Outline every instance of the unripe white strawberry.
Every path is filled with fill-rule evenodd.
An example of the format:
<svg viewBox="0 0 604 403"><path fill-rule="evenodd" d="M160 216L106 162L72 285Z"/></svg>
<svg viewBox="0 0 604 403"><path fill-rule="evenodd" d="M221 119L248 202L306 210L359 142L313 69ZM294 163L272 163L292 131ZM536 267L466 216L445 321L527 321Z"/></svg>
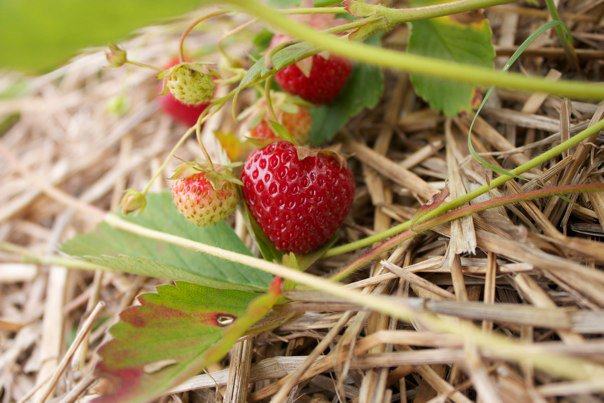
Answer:
<svg viewBox="0 0 604 403"><path fill-rule="evenodd" d="M195 105L209 102L213 97L215 89L215 84L211 75L203 71L200 65L186 63L175 66L171 69L167 78L166 84L169 91L176 99L185 104L190 105Z"/></svg>

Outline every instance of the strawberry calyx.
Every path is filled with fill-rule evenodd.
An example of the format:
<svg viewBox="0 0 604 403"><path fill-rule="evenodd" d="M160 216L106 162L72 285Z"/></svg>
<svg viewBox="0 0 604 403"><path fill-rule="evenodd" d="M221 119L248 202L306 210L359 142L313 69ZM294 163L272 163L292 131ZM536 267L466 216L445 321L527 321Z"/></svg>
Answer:
<svg viewBox="0 0 604 403"><path fill-rule="evenodd" d="M259 138L255 137L245 136L245 141L251 144L255 147L258 148L262 148L266 146L272 142L272 140L268 138Z"/></svg>
<svg viewBox="0 0 604 403"><path fill-rule="evenodd" d="M217 72L214 70L207 67L216 63L204 62L191 62L185 61L183 62L169 63L168 67L158 73L156 77L161 80L166 78L170 76L176 70L184 66L188 69L204 74L208 74L213 76L217 76Z"/></svg>
<svg viewBox="0 0 604 403"><path fill-rule="evenodd" d="M299 160L301 161L309 157L315 157L321 155L326 156L332 158L342 167L347 166L346 159L341 152L341 145L333 145L325 148L315 148L307 146L296 146L296 152Z"/></svg>
<svg viewBox="0 0 604 403"><path fill-rule="evenodd" d="M225 183L229 182L241 186L242 184L241 180L234 176L233 169L242 165L240 162L224 165L220 165L207 163L201 163L194 161L189 161L181 164L177 167L170 178L172 180L182 179L185 178L202 173L209 182L214 190L222 189Z"/></svg>

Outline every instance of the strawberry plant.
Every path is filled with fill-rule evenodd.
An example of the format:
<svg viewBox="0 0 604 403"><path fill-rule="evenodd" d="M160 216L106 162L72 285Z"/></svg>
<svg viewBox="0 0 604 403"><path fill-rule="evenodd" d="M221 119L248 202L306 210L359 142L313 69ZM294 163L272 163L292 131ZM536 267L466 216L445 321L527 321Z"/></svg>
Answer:
<svg viewBox="0 0 604 403"><path fill-rule="evenodd" d="M525 356L518 344L499 335L484 333L469 322L451 320L382 296L363 294L337 283L419 233L477 211L555 194L602 191L602 185L561 186L504 199L493 199L484 205L464 205L597 135L604 125L602 120L510 170L492 169L500 175L461 196L448 199L435 191L432 204L421 205L409 221L346 243L341 241L341 229L355 201L355 178L343 152L328 144L337 138L347 142L345 125L379 103L384 89L384 68L409 72L413 91L434 109L451 118L472 112L484 86L552 94L580 99L604 99L603 84L543 79L493 69L495 54L489 22L479 10L513 1L503 0L412 1L409 9L397 9L358 0L305 2L289 1L226 0L201 2L218 6L218 10L186 22L178 46L179 58L159 69L137 61L121 47L110 45L106 58L113 68L151 68L163 93L158 97L161 109L188 128L142 189L127 189L122 200L122 214L92 211L100 223L93 231L73 237L62 245L61 251L69 257L65 265L88 269L122 272L172 281L138 297L139 304L126 309L109 332L112 338L101 347L96 372L105 384L99 402L142 402L157 398L205 368L220 361L239 338L275 328L288 316L257 324L287 300L288 291L304 285L404 321L416 321L431 330L462 336L471 346L504 348L510 359L561 377L595 379L603 374L601 367L576 359L537 351ZM94 29L109 26L112 14L99 11L83 36L73 35L63 23L57 29L67 40L60 44L40 40L47 32L33 29L34 21L26 17L31 4L10 2L0 3L0 42L9 44L8 52L0 52L0 63L13 67L47 67L82 47L117 40L138 27L194 9L198 2L159 2L154 8L137 1L109 2L118 15L126 3L138 11L132 20L121 20L112 30ZM220 63L210 64L200 55L183 56L189 33L211 20L233 11L251 16L271 30L257 41L257 56L241 61L216 44L221 53ZM241 135L214 134L232 159L228 164L215 162L204 144L202 127L209 119L229 108L233 111L247 101L249 106L236 116ZM363 249L371 248L328 280L305 272L315 261ZM183 161L172 174L165 171L185 142L195 134L201 161ZM406 53L381 46L382 38L407 23L410 31ZM247 246L234 230L230 220L238 209L245 220L252 242ZM82 7L81 2L58 1L49 12L68 25L71 18L59 18L66 7ZM169 176L171 192L150 192L156 178ZM10 30L16 22L32 29L22 38L16 38ZM42 62L40 51L57 45L57 50ZM229 32L220 42L250 26L244 23ZM78 201L54 194L73 207L82 208ZM17 22L7 20L3 15L18 15ZM551 24L564 35L563 23ZM28 50L14 54L17 47Z"/></svg>

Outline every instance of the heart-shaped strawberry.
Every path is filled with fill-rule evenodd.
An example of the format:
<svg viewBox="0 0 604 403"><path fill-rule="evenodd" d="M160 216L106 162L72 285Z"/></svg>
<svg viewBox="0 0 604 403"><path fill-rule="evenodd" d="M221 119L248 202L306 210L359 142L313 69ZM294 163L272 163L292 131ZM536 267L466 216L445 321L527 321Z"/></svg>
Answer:
<svg viewBox="0 0 604 403"><path fill-rule="evenodd" d="M299 149L290 143L281 141L271 144L251 154L246 161L241 177L243 184L243 196L252 215L267 236L280 251L304 254L313 251L329 240L342 223L349 211L353 202L355 186L353 176L349 168L329 152L308 152L308 149Z"/></svg>

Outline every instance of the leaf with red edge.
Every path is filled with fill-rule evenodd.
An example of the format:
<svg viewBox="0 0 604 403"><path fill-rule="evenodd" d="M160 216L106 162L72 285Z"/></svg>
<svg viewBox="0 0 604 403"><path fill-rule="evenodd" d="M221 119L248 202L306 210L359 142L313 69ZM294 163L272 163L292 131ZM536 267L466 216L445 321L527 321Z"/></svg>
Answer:
<svg viewBox="0 0 604 403"><path fill-rule="evenodd" d="M266 315L281 296L281 280L276 278L266 294L245 291L213 289L190 283L178 282L174 285L159 286L156 293L143 294L139 298L140 305L130 307L121 313L119 322L110 329L113 339L99 349L102 360L96 368L97 375L104 379L103 389L106 394L96 399L95 403L116 402L146 402L160 396L168 390L201 371L206 366L219 360L226 355L233 344L256 322Z"/></svg>

